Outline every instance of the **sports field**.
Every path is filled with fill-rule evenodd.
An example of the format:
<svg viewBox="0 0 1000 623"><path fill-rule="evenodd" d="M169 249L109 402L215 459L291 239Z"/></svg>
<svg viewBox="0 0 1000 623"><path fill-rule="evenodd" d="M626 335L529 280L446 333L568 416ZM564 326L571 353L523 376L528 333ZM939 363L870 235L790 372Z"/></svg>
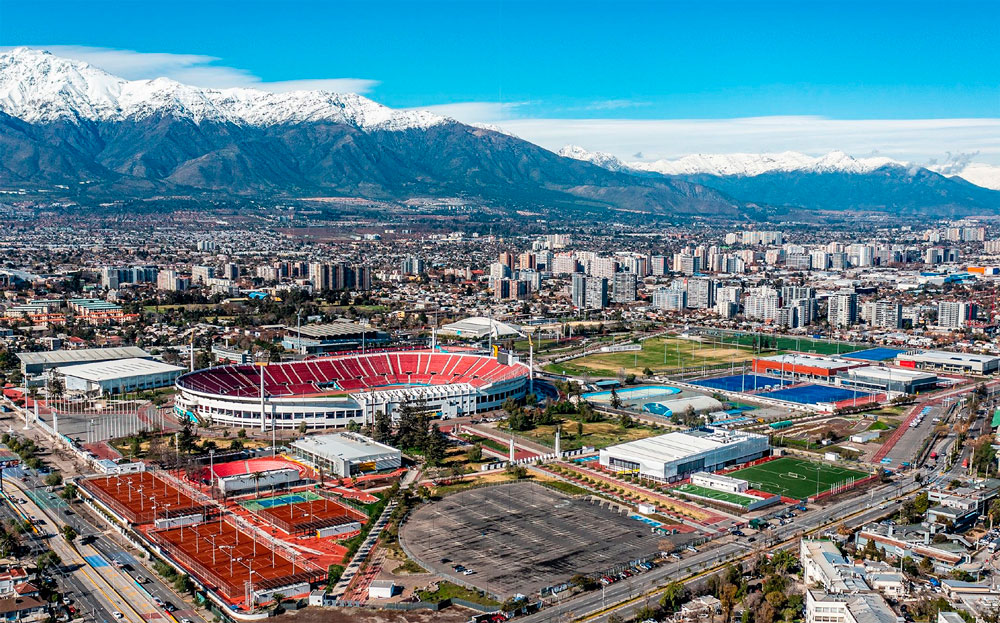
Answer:
<svg viewBox="0 0 1000 623"><path fill-rule="evenodd" d="M712 489L696 485L689 484L685 484L671 490L676 492L723 502L746 508L752 503L757 500L753 498L739 494Z"/></svg>
<svg viewBox="0 0 1000 623"><path fill-rule="evenodd" d="M728 343L719 338L707 335L704 342L669 336L648 339L641 342L642 351L607 353L596 353L568 361L546 365L546 370L557 374L615 376L621 369L641 377L647 368L655 372L669 372L727 365L739 366L745 362L749 363L755 356L751 347ZM734 338L727 337L728 342L733 342Z"/></svg>
<svg viewBox="0 0 1000 623"><path fill-rule="evenodd" d="M802 404L835 403L846 400L860 400L862 404L872 395L868 392L816 384L807 384L768 392L759 395L766 397Z"/></svg>
<svg viewBox="0 0 1000 623"><path fill-rule="evenodd" d="M789 457L783 457L771 461L732 472L726 476L748 481L751 488L796 499L804 499L870 475L862 471Z"/></svg>
<svg viewBox="0 0 1000 623"><path fill-rule="evenodd" d="M302 491L304 492L286 494L242 502L241 505L246 509L254 512L286 505L313 501L323 499L318 495L309 491Z"/></svg>

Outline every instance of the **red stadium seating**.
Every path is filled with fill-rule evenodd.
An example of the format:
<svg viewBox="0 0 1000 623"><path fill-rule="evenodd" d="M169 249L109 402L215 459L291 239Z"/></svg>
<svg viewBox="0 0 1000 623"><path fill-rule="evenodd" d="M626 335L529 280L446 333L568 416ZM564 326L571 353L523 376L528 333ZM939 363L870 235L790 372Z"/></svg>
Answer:
<svg viewBox="0 0 1000 623"><path fill-rule="evenodd" d="M499 381L526 374L524 368L500 364L496 359L482 355L411 351L351 355L269 365L261 368L250 365L229 365L197 371L181 378L180 384L193 390L214 394L244 397L259 396L262 370L265 394L273 396L307 395L339 390L351 392L365 389L407 384L440 385L466 383L478 388Z"/></svg>

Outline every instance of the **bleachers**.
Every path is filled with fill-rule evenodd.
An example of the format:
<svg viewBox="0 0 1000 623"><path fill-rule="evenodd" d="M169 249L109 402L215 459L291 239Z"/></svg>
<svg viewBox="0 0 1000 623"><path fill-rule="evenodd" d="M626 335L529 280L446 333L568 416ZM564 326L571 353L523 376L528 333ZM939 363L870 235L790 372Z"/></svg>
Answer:
<svg viewBox="0 0 1000 623"><path fill-rule="evenodd" d="M481 355L410 351L351 355L269 365L262 367L247 365L229 365L206 369L183 377L180 382L188 388L206 393L246 397L260 395L261 371L266 395L279 396L314 394L337 389L350 392L373 388L407 384L436 385L467 383L475 387L480 387L515 376L524 376L525 368L502 365L494 358Z"/></svg>

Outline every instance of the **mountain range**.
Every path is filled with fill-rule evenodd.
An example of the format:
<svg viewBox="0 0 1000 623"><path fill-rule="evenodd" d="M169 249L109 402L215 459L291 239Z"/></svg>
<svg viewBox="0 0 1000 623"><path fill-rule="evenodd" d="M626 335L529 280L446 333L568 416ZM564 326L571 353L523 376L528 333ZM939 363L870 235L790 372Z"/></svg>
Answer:
<svg viewBox="0 0 1000 623"><path fill-rule="evenodd" d="M205 193L240 195L313 196L319 194L394 199L418 196L469 196L505 205L535 205L596 211L609 209L657 215L751 217L769 209L878 210L901 214L956 214L1000 211L1000 194L957 178L882 158L855 159L840 152L817 158L799 154L739 154L724 156L691 156L673 161L630 163L575 147L556 153L491 127L469 125L425 111L391 109L359 95L312 91L278 93L242 88L217 90L190 86L166 79L125 80L90 65L27 47L0 53L0 188L49 189L60 185L91 197Z"/></svg>

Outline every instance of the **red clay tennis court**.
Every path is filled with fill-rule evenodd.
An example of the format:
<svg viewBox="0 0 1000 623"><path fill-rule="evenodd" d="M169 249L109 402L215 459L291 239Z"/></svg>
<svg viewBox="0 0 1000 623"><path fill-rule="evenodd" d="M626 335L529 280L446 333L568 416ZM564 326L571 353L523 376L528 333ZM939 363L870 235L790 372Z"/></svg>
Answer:
<svg viewBox="0 0 1000 623"><path fill-rule="evenodd" d="M260 518L277 527L288 534L301 534L310 533L325 528L357 522L363 523L367 519L364 514L325 498L321 498L268 507L260 508L254 511Z"/></svg>
<svg viewBox="0 0 1000 623"><path fill-rule="evenodd" d="M100 476L83 480L80 483L83 488L125 520L135 525L152 523L157 518L173 517L197 513L207 514L212 508L195 500L168 481L155 473L147 471L113 476Z"/></svg>
<svg viewBox="0 0 1000 623"><path fill-rule="evenodd" d="M149 532L149 537L158 544L174 559L234 604L244 603L251 581L253 591L271 590L301 583L315 583L325 579L327 573L302 557L290 558L288 554L271 547L268 541L259 537L255 538L225 521L215 520L205 523Z"/></svg>

